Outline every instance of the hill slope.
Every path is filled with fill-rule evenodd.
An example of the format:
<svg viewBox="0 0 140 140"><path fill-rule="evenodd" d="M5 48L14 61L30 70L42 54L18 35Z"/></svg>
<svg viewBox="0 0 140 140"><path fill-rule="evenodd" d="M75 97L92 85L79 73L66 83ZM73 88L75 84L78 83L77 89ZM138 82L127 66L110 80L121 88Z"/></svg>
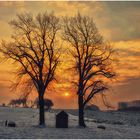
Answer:
<svg viewBox="0 0 140 140"><path fill-rule="evenodd" d="M47 139L48 138L53 138L57 139L58 138L62 139L64 138L66 139L71 138L75 139L80 138L86 139L87 138L115 138L140 138L140 127L138 126L133 126L125 124L110 124L105 122L101 123L100 121L100 123L94 119L90 118L86 118L86 123L88 127L84 129L82 128L78 128L77 126L78 120L77 116L76 116L69 114L69 128L67 129L61 129L55 128L55 117L56 113L51 113L47 112L46 115L46 122L47 126L44 128L40 128L37 126L38 122L38 110L34 109L27 108L16 108L0 107L0 137L1 139L16 138L21 138L19 139L25 138L38 139L43 138ZM16 128L5 127L4 124L5 120L9 120L14 121L16 122L17 126ZM104 130L97 128L98 125L103 125L107 128ZM121 117L123 118L124 116L120 114L119 118ZM96 113L95 111L94 114Z"/></svg>

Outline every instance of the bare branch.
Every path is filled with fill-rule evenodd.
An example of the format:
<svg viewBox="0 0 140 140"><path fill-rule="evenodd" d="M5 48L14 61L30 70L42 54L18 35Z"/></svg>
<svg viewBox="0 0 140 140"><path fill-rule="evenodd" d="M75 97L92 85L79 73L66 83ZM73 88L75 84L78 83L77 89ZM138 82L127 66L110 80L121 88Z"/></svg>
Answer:
<svg viewBox="0 0 140 140"><path fill-rule="evenodd" d="M58 48L58 44L56 45L58 31L60 30L59 19L51 13L49 14L46 12L42 14L39 13L35 19L32 14L28 13L25 13L17 15L17 18L11 21L10 24L14 29L15 32L13 33L12 37L13 41L9 41L7 44L4 40L1 45L0 51L6 59L11 59L16 62L19 67L17 75L20 78L29 77L26 79L31 79L39 94L44 94L48 84L55 79L55 72L58 65L59 60L59 56L57 52ZM19 87L19 84L15 85Z"/></svg>

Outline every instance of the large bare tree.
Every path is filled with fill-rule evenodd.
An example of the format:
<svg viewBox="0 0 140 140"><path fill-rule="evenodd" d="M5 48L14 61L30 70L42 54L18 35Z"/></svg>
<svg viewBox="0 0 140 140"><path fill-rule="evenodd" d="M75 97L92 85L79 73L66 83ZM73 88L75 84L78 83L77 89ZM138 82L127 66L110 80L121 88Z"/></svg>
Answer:
<svg viewBox="0 0 140 140"><path fill-rule="evenodd" d="M46 89L55 78L55 74L59 61L59 52L57 38L57 34L60 29L59 18L58 18L52 13L48 14L47 12L43 13L39 13L35 18L31 13L29 13L18 14L16 18L9 23L13 27L14 31L12 35L12 41L3 41L0 48L0 52L2 52L4 57L7 59L12 59L19 67L17 73L20 78L21 79L25 77L27 77L23 80L28 80L27 84L25 85L29 86L33 84L36 89L38 93L39 103L39 124L41 125L45 125L44 110L44 94L46 90Z"/></svg>
<svg viewBox="0 0 140 140"><path fill-rule="evenodd" d="M86 127L84 120L84 109L85 105L89 103L94 96L95 94L100 93L108 88L105 81L106 79L110 79L114 77L115 75L112 69L111 62L112 64L112 56L113 50L111 49L111 45L110 45L103 40L103 38L98 31L98 30L95 25L93 19L87 16L82 16L78 13L75 17L69 17L71 18L66 17L63 19L64 29L63 35L63 39L70 43L71 48L70 51L73 57L74 62L74 66L73 67L76 71L78 74L78 80L76 81L78 98L79 112L79 125L83 127Z"/></svg>

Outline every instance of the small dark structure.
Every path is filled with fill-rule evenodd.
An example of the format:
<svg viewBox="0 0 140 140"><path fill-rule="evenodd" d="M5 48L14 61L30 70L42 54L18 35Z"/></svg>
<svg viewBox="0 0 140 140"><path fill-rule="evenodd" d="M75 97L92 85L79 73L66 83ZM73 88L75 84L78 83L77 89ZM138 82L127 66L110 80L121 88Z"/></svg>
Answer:
<svg viewBox="0 0 140 140"><path fill-rule="evenodd" d="M106 128L106 127L102 125L98 125L100 126L97 126L97 128L105 130Z"/></svg>
<svg viewBox="0 0 140 140"><path fill-rule="evenodd" d="M68 114L64 111L62 111L56 115L56 128L68 128Z"/></svg>
<svg viewBox="0 0 140 140"><path fill-rule="evenodd" d="M88 105L84 108L87 110L98 111L100 111L99 107L95 105Z"/></svg>
<svg viewBox="0 0 140 140"><path fill-rule="evenodd" d="M140 100L133 100L135 101L123 102L119 102L118 105L118 111L140 111Z"/></svg>
<svg viewBox="0 0 140 140"><path fill-rule="evenodd" d="M6 119L5 124L5 126L12 127L16 127L16 123L12 121L7 121Z"/></svg>

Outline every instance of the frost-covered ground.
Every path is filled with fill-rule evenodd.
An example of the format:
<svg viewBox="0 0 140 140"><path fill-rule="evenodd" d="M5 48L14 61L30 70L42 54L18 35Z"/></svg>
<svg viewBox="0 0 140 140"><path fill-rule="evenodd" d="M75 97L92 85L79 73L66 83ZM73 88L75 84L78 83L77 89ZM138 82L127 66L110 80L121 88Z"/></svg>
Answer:
<svg viewBox="0 0 140 140"><path fill-rule="evenodd" d="M38 122L38 110L29 108L16 108L0 107L0 137L1 139L14 138L32 138L36 139L45 138L45 139L50 138L61 138L59 139L67 138L65 139L71 138L75 139L86 138L92 138L90 139L99 138L107 138L105 139L112 138L140 138L140 113L136 112L107 112L93 111L89 111L85 114L86 118L86 123L88 127L84 129L85 128L78 128L77 125L77 115L76 111L72 110L67 110L68 113L69 111L69 127L70 128L66 129L55 128L55 116L58 111L59 110L54 110L50 113L46 112L46 122L47 126L44 128L40 128L37 126ZM16 122L17 126L16 128L5 127L4 124L5 120L9 120L14 121ZM107 128L104 130L97 128L98 125L103 125Z"/></svg>

